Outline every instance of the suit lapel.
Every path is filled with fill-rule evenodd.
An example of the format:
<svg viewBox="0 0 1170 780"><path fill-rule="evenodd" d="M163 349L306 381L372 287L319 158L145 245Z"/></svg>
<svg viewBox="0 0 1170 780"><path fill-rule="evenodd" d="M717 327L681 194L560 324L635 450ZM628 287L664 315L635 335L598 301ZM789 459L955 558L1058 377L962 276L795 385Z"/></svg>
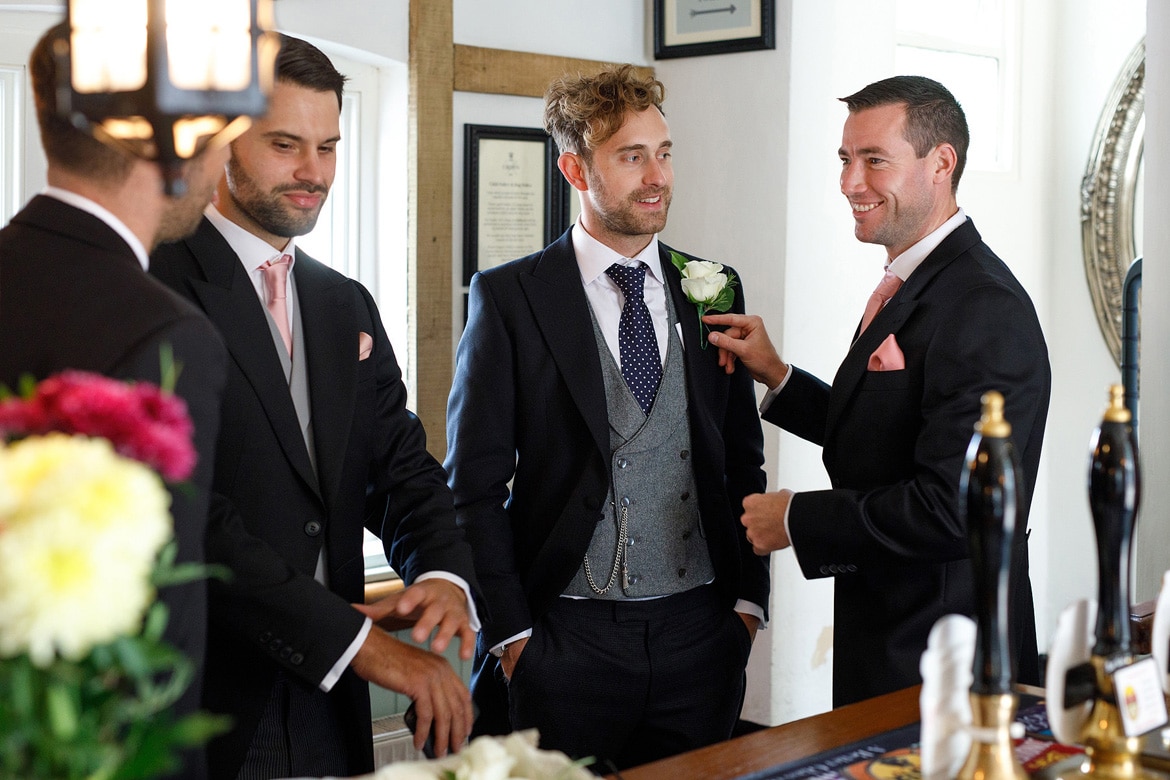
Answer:
<svg viewBox="0 0 1170 780"><path fill-rule="evenodd" d="M269 330L268 321L251 282L232 248L205 218L196 233L184 241L202 269L204 281L191 279L193 290L207 315L217 326L234 361L256 393L283 450L290 463L314 492L318 492L317 481L310 462L282 366Z"/></svg>
<svg viewBox="0 0 1170 780"><path fill-rule="evenodd" d="M827 430L832 431L857 391L867 371L869 357L890 334L897 334L910 317L936 276L957 257L982 240L970 218L945 238L914 271L887 306L874 318L869 327L851 347L834 378L827 417Z"/></svg>
<svg viewBox="0 0 1170 780"><path fill-rule="evenodd" d="M608 417L600 359L596 346L589 306L572 246L570 229L542 253L531 275L522 275L519 280L538 327L552 357L564 379L569 392L582 414L600 451L608 454L610 447ZM582 350L582 344L590 346Z"/></svg>
<svg viewBox="0 0 1170 780"><path fill-rule="evenodd" d="M294 273L306 352L313 434L320 483L327 500L335 496L339 485L354 412L359 327L355 323L351 297L343 294L346 288L326 266L298 250Z"/></svg>
<svg viewBox="0 0 1170 780"><path fill-rule="evenodd" d="M723 474L724 445L720 419L712 411L726 409L728 381L722 381L723 369L718 366L718 350L712 347L702 348L705 334L701 328L696 306L689 301L681 286L682 274L674 265L669 256L670 248L659 242L659 252L665 282L672 299L682 336L688 415L696 464L696 479L705 484L709 474ZM676 330L670 334L670 338L678 338Z"/></svg>
<svg viewBox="0 0 1170 780"><path fill-rule="evenodd" d="M681 286L682 274L674 265L669 256L670 248L659 242L660 259L666 286L672 298L672 302L679 322L684 350L684 361L691 409L710 408L707 403L711 400L712 386L709 373L712 366L717 366L718 352L715 348L702 348L705 335L701 329L696 306L689 301ZM678 337L678 330L671 330L670 338Z"/></svg>

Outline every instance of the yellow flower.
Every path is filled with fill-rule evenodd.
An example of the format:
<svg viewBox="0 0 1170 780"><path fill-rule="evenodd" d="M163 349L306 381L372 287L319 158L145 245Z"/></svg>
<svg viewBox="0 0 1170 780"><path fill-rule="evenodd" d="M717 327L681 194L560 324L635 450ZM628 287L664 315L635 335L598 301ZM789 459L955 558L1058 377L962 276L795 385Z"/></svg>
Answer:
<svg viewBox="0 0 1170 780"><path fill-rule="evenodd" d="M0 658L27 653L36 665L46 666L58 655L72 660L84 657L93 645L109 641L120 635L137 633L143 614L154 598L149 576L159 549L170 537L169 497L158 475L139 463L117 455L107 440L51 434L28 438L0 449Z"/></svg>

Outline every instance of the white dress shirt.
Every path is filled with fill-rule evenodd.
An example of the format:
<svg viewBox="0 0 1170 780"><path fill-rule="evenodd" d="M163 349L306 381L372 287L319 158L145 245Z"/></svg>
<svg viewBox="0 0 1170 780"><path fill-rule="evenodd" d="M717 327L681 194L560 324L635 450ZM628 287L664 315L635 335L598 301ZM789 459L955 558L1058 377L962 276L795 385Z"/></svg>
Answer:
<svg viewBox="0 0 1170 780"><path fill-rule="evenodd" d="M90 214L99 219L122 237L131 248L145 271L149 265L149 256L146 249L136 235L115 215L97 203L88 198L68 190L53 186L48 186L43 190L42 194L66 203Z"/></svg>

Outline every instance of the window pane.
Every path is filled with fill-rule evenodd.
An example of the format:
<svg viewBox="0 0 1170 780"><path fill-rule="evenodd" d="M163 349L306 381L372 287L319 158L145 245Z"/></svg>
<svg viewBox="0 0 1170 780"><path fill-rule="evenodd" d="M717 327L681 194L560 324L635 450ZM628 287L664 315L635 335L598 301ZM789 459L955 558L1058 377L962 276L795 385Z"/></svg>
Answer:
<svg viewBox="0 0 1170 780"><path fill-rule="evenodd" d="M1005 0L974 0L941 3L936 0L897 0L896 11L897 27L899 31L952 40L960 40L967 45L998 48L1002 47L1005 16Z"/></svg>
<svg viewBox="0 0 1170 780"><path fill-rule="evenodd" d="M960 103L966 115L971 137L971 143L968 153L968 168L1000 169L1006 164L1000 146L1002 136L999 62L995 57L979 56L908 46L897 46L895 63L897 72L903 75L922 75L936 80L948 88Z"/></svg>

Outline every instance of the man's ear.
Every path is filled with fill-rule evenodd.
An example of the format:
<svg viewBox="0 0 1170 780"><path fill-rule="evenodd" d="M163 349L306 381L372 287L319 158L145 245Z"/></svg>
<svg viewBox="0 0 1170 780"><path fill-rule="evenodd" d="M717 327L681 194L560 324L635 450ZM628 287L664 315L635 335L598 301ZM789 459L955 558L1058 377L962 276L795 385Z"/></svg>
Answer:
<svg viewBox="0 0 1170 780"><path fill-rule="evenodd" d="M944 180L952 178L954 174L957 163L957 154L953 146L948 143L942 143L935 147L933 154L935 155L934 168L934 173L935 181L940 183Z"/></svg>
<svg viewBox="0 0 1170 780"><path fill-rule="evenodd" d="M564 152L558 157L557 164L564 177L573 188L579 191L589 190L585 175L585 163L579 154L568 152Z"/></svg>

